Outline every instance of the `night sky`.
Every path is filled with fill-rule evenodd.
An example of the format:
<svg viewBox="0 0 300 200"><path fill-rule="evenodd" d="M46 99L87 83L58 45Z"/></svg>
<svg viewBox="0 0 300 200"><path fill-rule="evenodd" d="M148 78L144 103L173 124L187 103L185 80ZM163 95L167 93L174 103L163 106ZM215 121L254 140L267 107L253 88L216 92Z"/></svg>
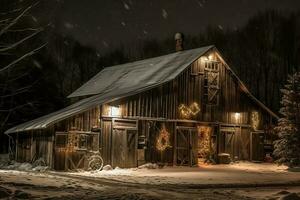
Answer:
<svg viewBox="0 0 300 200"><path fill-rule="evenodd" d="M47 15L51 12L56 30L62 34L70 35L83 44L96 47L103 50L119 46L121 43L125 45L151 38L162 39L173 36L175 32L182 32L185 34L196 34L208 25L217 27L224 31L228 28L237 29L244 24L252 16L266 9L275 9L285 11L298 10L300 7L300 0L126 0L122 1L118 0L90 0L86 1L78 0L57 0L57 5L55 9L43 13Z"/></svg>

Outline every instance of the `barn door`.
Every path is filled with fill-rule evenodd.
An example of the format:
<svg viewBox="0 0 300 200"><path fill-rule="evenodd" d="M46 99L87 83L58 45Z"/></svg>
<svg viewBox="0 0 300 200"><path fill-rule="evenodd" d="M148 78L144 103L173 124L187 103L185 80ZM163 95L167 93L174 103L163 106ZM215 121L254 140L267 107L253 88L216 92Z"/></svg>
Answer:
<svg viewBox="0 0 300 200"><path fill-rule="evenodd" d="M188 128L187 129L181 128L177 128L176 135L176 164L179 165L189 165L191 166L196 164L197 162L197 134L196 129Z"/></svg>
<svg viewBox="0 0 300 200"><path fill-rule="evenodd" d="M126 167L136 167L137 165L137 143L138 137L137 130L127 130L126 133L127 138L126 151L126 157L125 159L127 160L126 165Z"/></svg>
<svg viewBox="0 0 300 200"><path fill-rule="evenodd" d="M116 129L113 129L112 146L112 166L115 167L128 168L137 166L137 152L136 154L137 148L137 130Z"/></svg>
<svg viewBox="0 0 300 200"><path fill-rule="evenodd" d="M113 130L112 139L112 166L115 167L125 167L125 160L126 142L126 130L124 129L115 129Z"/></svg>
<svg viewBox="0 0 300 200"><path fill-rule="evenodd" d="M232 159L234 158L234 137L235 133L233 132L224 132L225 138L225 151L223 152L228 153L229 153Z"/></svg>
<svg viewBox="0 0 300 200"><path fill-rule="evenodd" d="M138 136L137 125L137 121L135 120L113 119L113 124L112 145L112 151L111 149L112 155L112 166L115 167L128 168L137 166L137 144Z"/></svg>
<svg viewBox="0 0 300 200"><path fill-rule="evenodd" d="M111 164L111 155L112 131L112 121L110 120L102 120L102 123L101 138L99 139L100 143L100 148L99 148L103 159L104 165Z"/></svg>
<svg viewBox="0 0 300 200"><path fill-rule="evenodd" d="M235 154L234 150L235 146L235 132L234 130L230 131L231 130L227 130L225 131L221 131L220 144L220 153L226 153L230 154L231 159L234 159Z"/></svg>
<svg viewBox="0 0 300 200"><path fill-rule="evenodd" d="M264 133L262 132L251 132L251 160L259 161L263 161L265 156L264 149Z"/></svg>

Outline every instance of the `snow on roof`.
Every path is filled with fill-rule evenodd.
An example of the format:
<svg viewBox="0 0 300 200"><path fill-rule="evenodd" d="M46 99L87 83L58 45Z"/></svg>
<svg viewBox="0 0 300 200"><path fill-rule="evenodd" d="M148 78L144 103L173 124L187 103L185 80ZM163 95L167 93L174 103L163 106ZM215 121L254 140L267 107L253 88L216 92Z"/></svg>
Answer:
<svg viewBox="0 0 300 200"><path fill-rule="evenodd" d="M92 95L99 94L103 94L108 92L113 93L117 95L125 89L130 89L133 91L137 89L150 86L154 84L161 84L169 81L173 79L188 66L198 58L210 49L214 47L212 46L205 47L189 50L174 53L162 56L138 61L114 66L105 68L86 83L79 88L67 97L74 97Z"/></svg>
<svg viewBox="0 0 300 200"><path fill-rule="evenodd" d="M48 128L48 126L72 116L83 112L93 107L115 99L128 96L139 93L167 82L173 79L181 73L187 67L213 47L214 46L208 46L200 48L173 53L163 56L148 59L129 63L106 68L100 72L90 80L70 95L69 97L75 97L80 96L93 95L58 111L49 114L14 127L4 132L7 134L31 130Z"/></svg>
<svg viewBox="0 0 300 200"><path fill-rule="evenodd" d="M108 102L139 93L158 86L172 80L180 74L185 69L196 60L215 46L207 46L205 47L178 52L158 57L143 60L105 68L77 90L67 97L91 96L60 110L14 127L6 131L5 134L45 128L51 125L67 118L83 112L95 106ZM239 84L244 92L248 94L249 97L273 116L278 119L278 116L252 95L243 83L233 71L232 71L226 63L226 67L231 71L233 76L236 77Z"/></svg>

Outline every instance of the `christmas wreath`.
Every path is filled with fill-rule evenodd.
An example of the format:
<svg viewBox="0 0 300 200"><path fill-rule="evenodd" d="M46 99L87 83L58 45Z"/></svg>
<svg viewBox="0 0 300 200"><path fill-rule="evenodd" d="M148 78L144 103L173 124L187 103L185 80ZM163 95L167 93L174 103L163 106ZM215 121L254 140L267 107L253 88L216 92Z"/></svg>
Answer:
<svg viewBox="0 0 300 200"><path fill-rule="evenodd" d="M170 144L170 134L166 129L164 126L163 127L160 131L158 136L156 144L156 148L161 151L163 151L167 148L171 147Z"/></svg>

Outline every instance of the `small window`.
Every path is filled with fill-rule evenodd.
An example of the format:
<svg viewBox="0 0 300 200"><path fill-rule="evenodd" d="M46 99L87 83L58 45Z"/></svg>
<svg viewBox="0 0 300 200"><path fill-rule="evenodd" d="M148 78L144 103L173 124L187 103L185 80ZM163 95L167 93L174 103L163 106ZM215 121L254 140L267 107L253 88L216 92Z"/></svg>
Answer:
<svg viewBox="0 0 300 200"><path fill-rule="evenodd" d="M56 143L56 147L61 148L66 148L67 142L67 135L65 134L58 134L60 135L56 135L56 141L55 139Z"/></svg>
<svg viewBox="0 0 300 200"><path fill-rule="evenodd" d="M87 149L87 141L88 143L87 137L88 139L87 135L83 134L82 133L79 137L79 143L78 148L81 149Z"/></svg>

